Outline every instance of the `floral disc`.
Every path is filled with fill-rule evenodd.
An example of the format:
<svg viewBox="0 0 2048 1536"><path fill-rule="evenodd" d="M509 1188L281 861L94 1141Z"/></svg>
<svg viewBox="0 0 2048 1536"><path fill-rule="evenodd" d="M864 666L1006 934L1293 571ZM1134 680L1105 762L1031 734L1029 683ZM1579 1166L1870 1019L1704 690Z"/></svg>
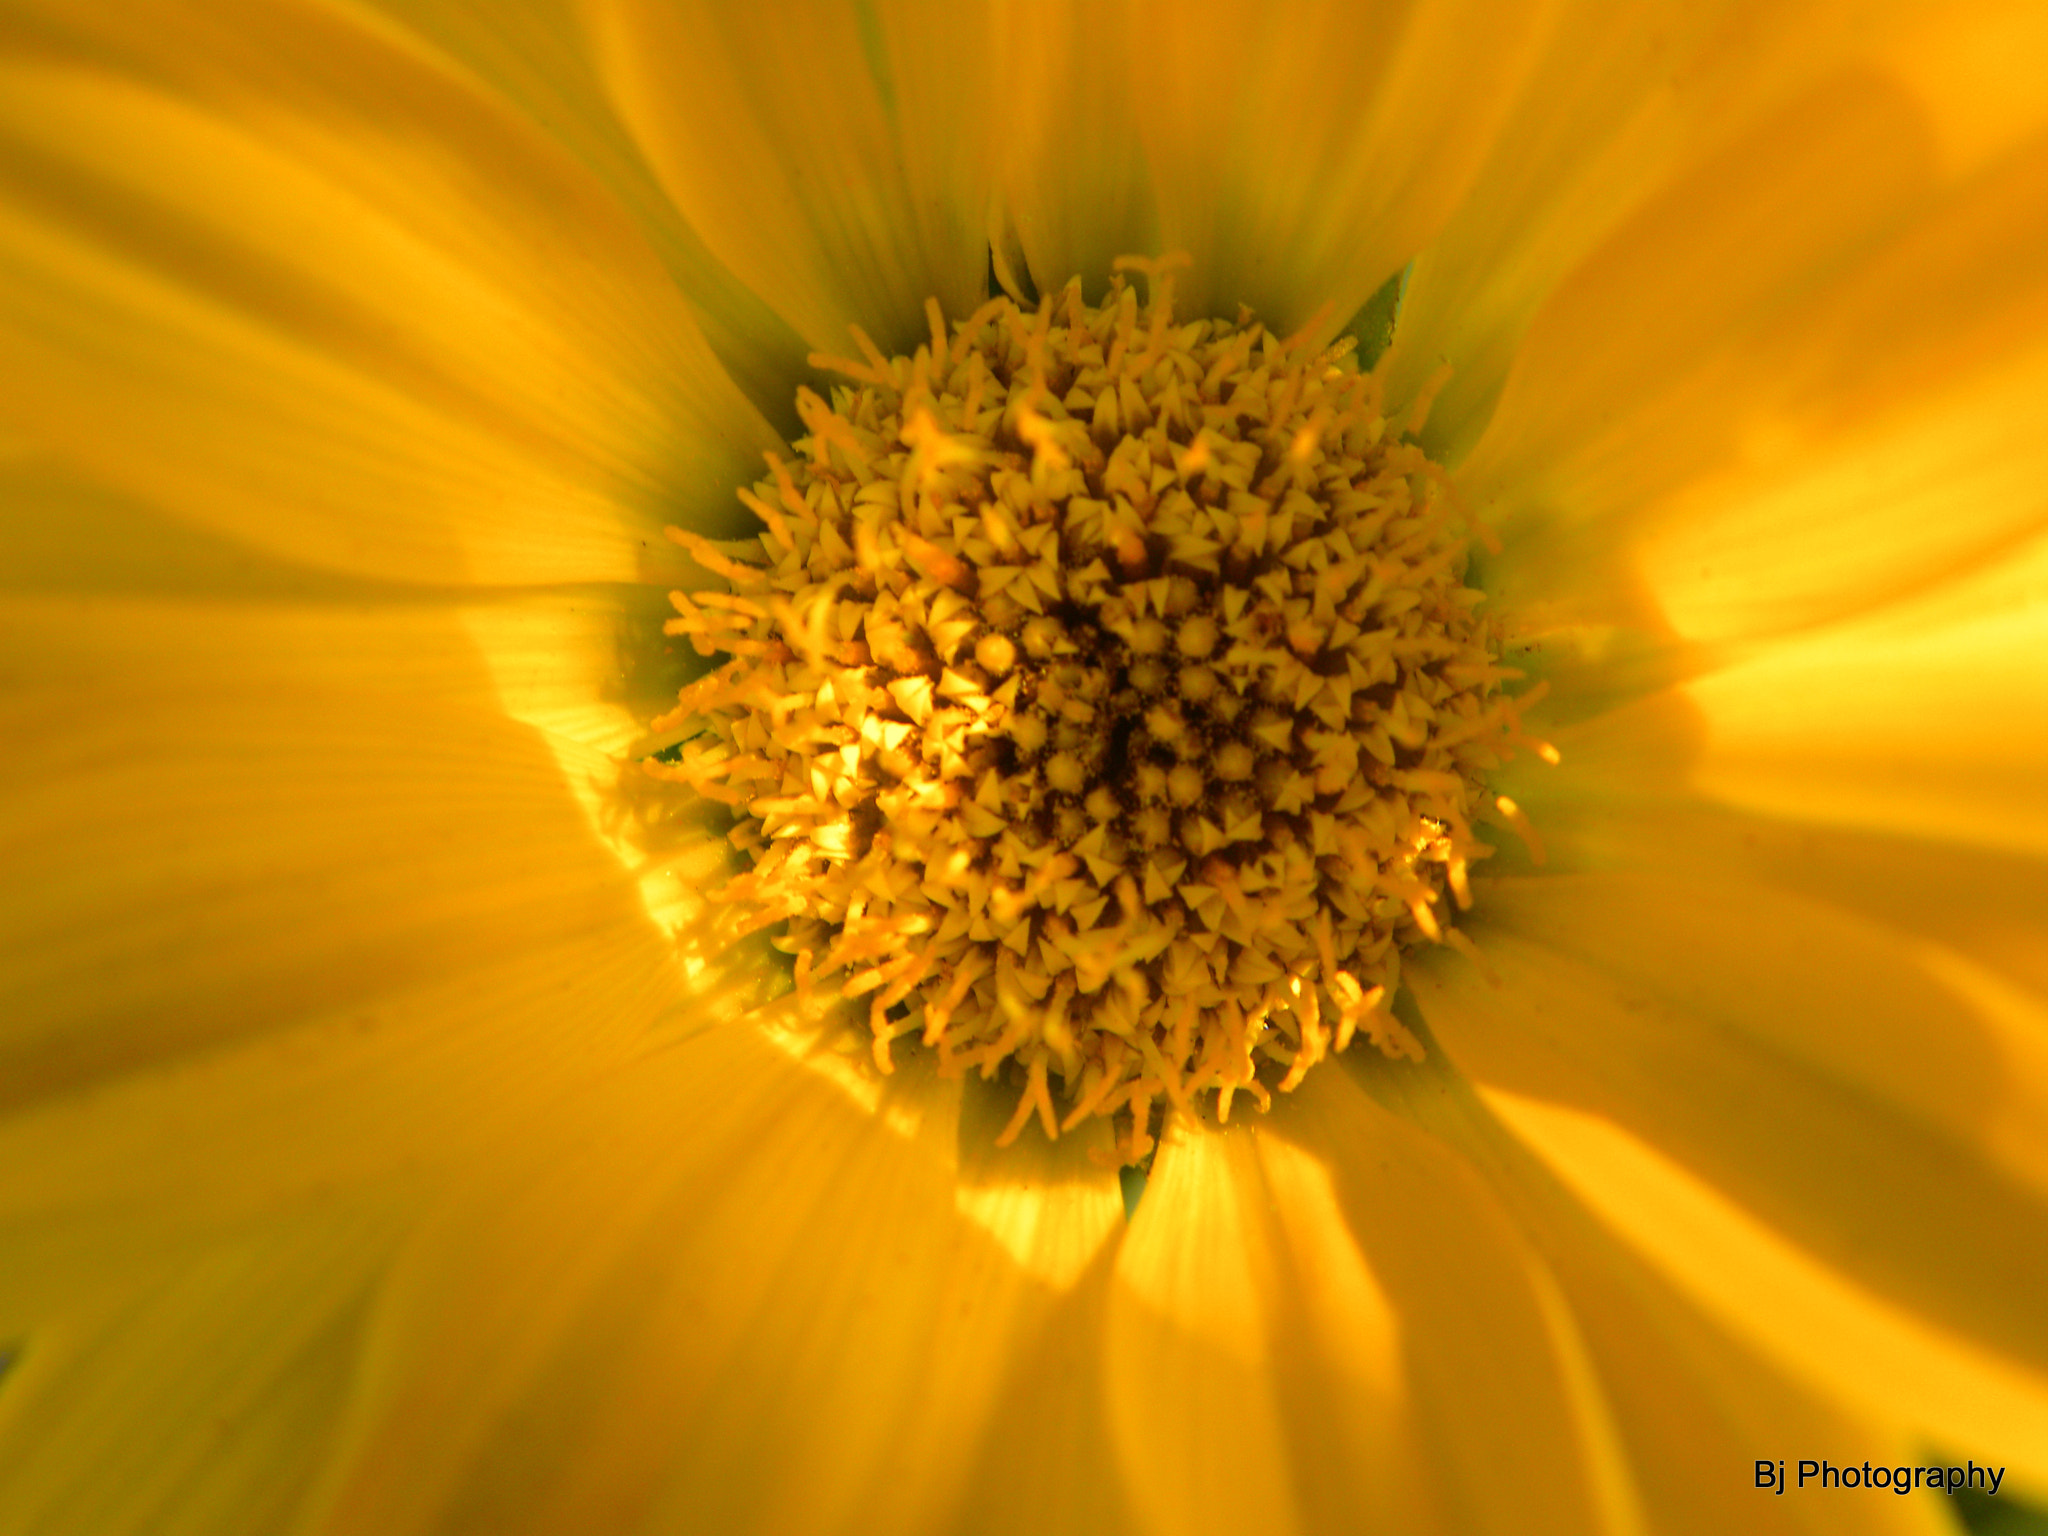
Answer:
<svg viewBox="0 0 2048 1536"><path fill-rule="evenodd" d="M1121 1156L1144 1157L1159 1107L1228 1113L1239 1091L1263 1105L1360 1032L1390 1056L1422 1052L1388 1007L1406 945L1454 941L1448 905L1467 906L1476 817L1521 822L1482 782L1522 738L1495 627L1462 579L1471 528L1440 469L1382 413L1380 384L1348 352L1274 337L1253 320L1174 322L1169 264L1124 261L1150 276L1148 304L1120 274L1100 307L1084 304L1078 281L1029 312L1000 297L953 326L930 304L931 341L912 357L888 358L856 332L865 360L812 359L850 380L829 401L802 390L800 454L742 495L766 529L744 552L671 530L728 588L676 594L672 630L726 663L688 687L656 728L683 739L648 768L735 807L734 841L755 863L722 894L749 929L784 923L801 984L837 971L844 995L866 998L876 1063L888 1070L892 1042L911 1035L948 1072L1013 1070L1022 1092L1006 1141L1036 1113L1049 1136L1098 1114L1116 1118Z"/></svg>

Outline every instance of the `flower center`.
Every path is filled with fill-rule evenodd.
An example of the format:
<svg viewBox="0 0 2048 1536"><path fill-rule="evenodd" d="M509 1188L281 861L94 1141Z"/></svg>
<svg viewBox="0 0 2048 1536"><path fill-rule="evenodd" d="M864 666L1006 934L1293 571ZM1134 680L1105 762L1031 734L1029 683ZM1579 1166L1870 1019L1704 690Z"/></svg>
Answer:
<svg viewBox="0 0 2048 1536"><path fill-rule="evenodd" d="M756 561L671 530L730 590L677 594L671 630L729 661L687 688L656 729L693 733L649 768L736 808L732 839L755 863L722 894L744 932L784 921L800 984L839 971L845 996L866 998L876 1064L888 1071L892 1041L912 1035L946 1073L1011 1071L1023 1090L1004 1142L1036 1115L1050 1137L1094 1115L1114 1116L1126 1160L1147 1154L1155 1109L1211 1107L1222 1120L1241 1091L1263 1106L1360 1032L1390 1056L1422 1052L1388 1008L1404 945L1463 941L1448 914L1469 904L1475 816L1519 817L1480 783L1521 737L1495 630L1461 580L1468 533L1441 471L1382 416L1379 378L1356 367L1347 344L1316 354L1252 321L1174 323L1168 264L1124 261L1149 275L1149 304L1119 275L1101 307L1083 304L1078 280L1030 314L1000 297L950 328L930 303L931 341L910 358L886 358L856 331L865 362L813 358L851 381L826 400L800 390L801 456L740 495L765 524Z"/></svg>

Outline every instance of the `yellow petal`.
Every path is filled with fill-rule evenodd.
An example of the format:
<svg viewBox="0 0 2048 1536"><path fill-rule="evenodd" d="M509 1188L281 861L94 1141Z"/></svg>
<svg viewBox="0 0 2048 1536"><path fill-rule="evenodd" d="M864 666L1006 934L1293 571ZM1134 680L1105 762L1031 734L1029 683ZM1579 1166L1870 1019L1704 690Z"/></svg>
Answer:
<svg viewBox="0 0 2048 1536"><path fill-rule="evenodd" d="M961 1086L960 1174L954 1203L960 1214L989 1235L1024 1271L1060 1293L1072 1289L1125 1228L1124 1205L1118 1178L1104 1163L1112 1144L1108 1120L1093 1120L1049 1143L1037 1130L1000 1149L996 1143L1014 1109L1015 1095L1006 1085L970 1079Z"/></svg>
<svg viewBox="0 0 2048 1536"><path fill-rule="evenodd" d="M994 1536L1034 1536L1050 1529L1085 1536L1124 1536L1142 1528L1116 1458L1105 1402L1103 1336L1111 1269L1105 1262L1067 1293L1052 1300L1037 1334L1021 1345L972 1457L972 1473L957 1502L974 1530Z"/></svg>
<svg viewBox="0 0 2048 1536"><path fill-rule="evenodd" d="M2042 943L2042 913L2048 913L2048 860L1918 838L1829 828L1771 818L1709 812L1695 817L1667 842L1676 857L1701 858L1704 867L1712 867L1704 846L1710 839L1742 874L1865 916L1898 932L1902 942L1926 941L1919 957L1944 977L1957 975L1956 962L1993 974L1993 992L2015 985L2048 998L2048 946ZM1642 827L1644 849L1653 860L1659 839L1649 827Z"/></svg>
<svg viewBox="0 0 2048 1536"><path fill-rule="evenodd" d="M1168 1143L1145 1200L1181 1191L1170 1219L1138 1220L1121 1261L1109 1361L1120 1446L1157 1530L1233 1529L1250 1507L1264 1529L1807 1531L1811 1510L1758 1498L1746 1477L1756 1456L1822 1445L1843 1456L1913 1459L1899 1420L1838 1407L1721 1325L1610 1237L1496 1123L1438 1056L1416 1069L1354 1057L1310 1079L1270 1117L1229 1136ZM1892 1500L1830 1514L1830 1525L1876 1531L1939 1532L1939 1509Z"/></svg>
<svg viewBox="0 0 2048 1536"><path fill-rule="evenodd" d="M1929 43L1900 18L1830 5L1752 3L1603 5L1596 2L1561 5L1544 47L1468 196L1439 237L1418 256L1405 295L1390 364L1390 399L1407 401L1447 362L1452 370L1431 408L1425 441L1441 462L1461 459L1485 426L1530 320L1555 287L1627 217L1691 166L1825 80L1872 67L1888 42L1912 58ZM1941 41L1975 19L1967 7L1942 12Z"/></svg>
<svg viewBox="0 0 2048 1536"><path fill-rule="evenodd" d="M0 136L11 193L0 239L11 274L0 319L9 415L23 435L100 479L201 525L311 564L413 580L523 582L629 578L681 563L657 553L665 519L734 520L726 490L773 436L715 363L666 273L627 215L585 168L488 95L382 27L306 6L232 18L139 6L93 18L91 51L50 52L11 65Z"/></svg>
<svg viewBox="0 0 2048 1536"><path fill-rule="evenodd" d="M66 1324L26 1338L0 1397L0 1476L6 1482L8 1520L18 1529L90 1531L108 1536L211 1536L286 1528L318 1475L348 1401L366 1297L393 1241L389 1217L330 1211L308 1219L275 1222L165 1272L135 1266L118 1275L122 1288L76 1309Z"/></svg>
<svg viewBox="0 0 2048 1536"><path fill-rule="evenodd" d="M799 429L793 404L796 387L806 381L803 344L793 331L724 267L678 214L611 105L597 66L595 44L578 0L521 0L483 10L454 0L373 0L381 10L452 56L594 171L627 208L682 291L706 340L732 377L780 430L793 435Z"/></svg>
<svg viewBox="0 0 2048 1536"><path fill-rule="evenodd" d="M1309 321L1325 302L1332 306L1331 330L1345 321L1433 235L1459 203L1540 41L1540 8L1455 3L1292 4L1283 27L1259 0L1159 1L1136 8L1133 105L1154 178L1161 242L1195 258L1178 289L1187 312L1231 314L1242 301L1283 334Z"/></svg>
<svg viewBox="0 0 2048 1536"><path fill-rule="evenodd" d="M971 1457L972 1472L957 1496L975 1531L997 1536L1042 1532L1129 1533L1133 1519L1105 1418L1102 1337L1115 1252L1126 1231L1122 1195L1115 1175L1089 1156L1092 1149L1108 1149L1108 1122L1094 1122L1047 1144L1034 1125L1007 1149L994 1145L1015 1104L1013 1088L970 1078L963 1086L956 1208L1050 1294L1034 1289L1034 1300L1020 1312L1015 1353L998 1371L1002 1382ZM996 1307L1012 1305L1006 1279L990 1291Z"/></svg>
<svg viewBox="0 0 2048 1536"><path fill-rule="evenodd" d="M889 3L859 10L778 3L740 7L687 0L608 0L598 9L603 63L616 103L676 205L713 253L819 351L845 355L849 325L859 325L885 349L906 350L927 333L922 304L935 295L949 315L964 316L980 300L986 270L987 208L995 177L987 22L973 7Z"/></svg>
<svg viewBox="0 0 2048 1536"><path fill-rule="evenodd" d="M1162 1152L1119 1263L1108 1338L1112 1424L1137 1497L1159 1531L1377 1529L1482 1531L1631 1529L1631 1502L1598 1386L1587 1377L1583 1340L1546 1269L1473 1163L1370 1099L1338 1067L1315 1075L1270 1118L1221 1134L1178 1129Z"/></svg>
<svg viewBox="0 0 2048 1536"><path fill-rule="evenodd" d="M1898 1463L1925 1459L1903 1425L1829 1400L1731 1332L1627 1248L1515 1138L1520 1118L1496 1119L1494 1094L1484 1102L1438 1055L1414 1068L1360 1055L1345 1058L1341 1072L1356 1085L1478 1169L1537 1260L1531 1276L1564 1366L1569 1399L1596 1456L1590 1459L1602 1515L1612 1527L1663 1532L1806 1531L1814 1528L1812 1509L1759 1492L1753 1466L1764 1455L1794 1463L1802 1455ZM1937 1498L1885 1498L1827 1511L1828 1529L1937 1533L1948 1528ZM1331 1139L1332 1161L1354 1185L1372 1182L1379 1170L1370 1161L1346 1160ZM1358 1118L1357 1108L1332 1102L1333 1125Z"/></svg>
<svg viewBox="0 0 2048 1536"><path fill-rule="evenodd" d="M1156 1532L1255 1529L1284 1533L1302 1529L1302 1514L1290 1487L1289 1456L1261 1297L1274 1238L1262 1230L1263 1193L1252 1132L1210 1137L1182 1127L1161 1152L1121 1253L1104 1339L1110 1424L1135 1502Z"/></svg>
<svg viewBox="0 0 2048 1536"><path fill-rule="evenodd" d="M626 1528L751 1530L943 1529L965 1518L961 1505L975 1464L1031 1451L986 1435L1000 1398L1031 1389L1044 1365L1054 1298L981 1223L955 1210L958 1095L904 1064L871 1110L746 1027L727 1027L643 1056L630 1071L563 1105L551 1121L454 1190L406 1255L374 1327L378 1368L326 1511L332 1528L582 1531ZM1115 1191L1107 1174L1077 1180L1069 1167L1065 1193ZM1063 1443L1065 1425L1039 1425L1048 1445Z"/></svg>
<svg viewBox="0 0 2048 1536"><path fill-rule="evenodd" d="M1877 67L1909 93L1934 132L1942 167L1950 176L1961 177L1994 161L2040 131L2047 108L2035 63L2048 43L2048 14L2022 0L1972 0L1970 4L1904 5L1883 12L1874 53Z"/></svg>
<svg viewBox="0 0 2048 1536"><path fill-rule="evenodd" d="M1852 796L1864 770L1881 776L1887 749L1874 747L1866 762L1850 764L1826 754L1824 731L1815 731L1812 755L1795 768L1787 745L1768 781L1786 789L1780 809L1747 812L1696 788L1693 775L1703 771L1738 786L1728 798L1740 800L1740 761L1709 757L1701 768L1703 724L1700 712L1675 693L1663 693L1552 734L1563 749L1564 768L1518 763L1496 781L1526 810L1545 844L1544 875L1602 872L1683 876L1736 888L1752 881L1865 916L1894 930L1902 941L1925 938L2048 994L2048 947L2042 944L2042 913L2048 913L2048 863L1945 788L1938 773L1925 774L1899 802L1909 814L1864 825L1840 813L1830 790ZM1537 872L1518 840L1503 834L1490 870L1524 876ZM1964 782L1980 783L1961 760ZM2025 762L2024 744L2008 748Z"/></svg>
<svg viewBox="0 0 2048 1536"><path fill-rule="evenodd" d="M1975 758L1959 749L1944 762L1915 761L1915 742L1942 736L1962 714L1947 703L1959 691L1967 698L1974 666L1956 667L1915 686L1910 660L1881 704L1867 703L1871 673L1885 670L1885 654L1873 651L1802 688L1761 686L1766 678L1789 682L1796 654L1781 664L1738 668L1550 732L1563 750L1563 768L1517 761L1497 781L1528 813L1545 843L1544 875L1600 872L1685 878L1736 891L1752 885L1795 895L1882 926L1901 947L1926 943L2048 997L2048 946L2042 943L2043 914L2048 912L2048 862L1979 805L1989 766L2011 758L2025 772L2035 756L2020 709L2004 709L2005 735L1980 734ZM1881 626L1897 640L1916 632L1940 654L1957 639L1946 622L1915 631L1905 621L1927 605L1888 610ZM1735 749L1737 717L1776 721L1772 745L1746 756ZM1526 876L1537 871L1516 839L1507 836L1488 868ZM1888 775L1899 792L1886 815L1856 816L1878 800L1863 787ZM2013 572L1974 587L1988 615L2012 611L1996 591ZM1741 810L1745 786L1783 790L1775 806ZM1885 730L1854 728L1863 709L1885 712ZM1946 589L1930 611L1945 621L1948 596ZM1703 793L1698 780L1720 781L1724 794ZM1802 706L1797 724L1784 717L1787 700Z"/></svg>
<svg viewBox="0 0 2048 1536"><path fill-rule="evenodd" d="M1920 1154L1949 1177L2012 1187L2002 1198L2029 1202L2048 1190L2048 1040L2038 1032L2045 1001L2027 1000L2023 982L1983 979L1984 967L1931 941L1710 866L1676 873L1612 873L1504 883L1488 894L1483 928L1501 926L1510 945L1540 941L1564 956L1563 971L1598 973L1625 1002L1680 1014L1690 1028L1669 1035L1674 1053L1698 1033L1732 1060L1750 1053L1760 1062L1759 1093L1808 1091L1827 1097L1854 1086L1873 1107L1869 1121L1838 1120L1839 1135L1873 1135L1889 1119L1899 1134L1951 1145ZM1830 1128L1816 1108L1812 1130ZM1763 1069L1771 1057L1784 1063L1775 1074ZM1794 1086L1766 1086L1777 1076Z"/></svg>
<svg viewBox="0 0 2048 1536"><path fill-rule="evenodd" d="M1014 223L1032 275L1041 291L1055 290L1077 274L1091 303L1101 300L1117 257L1160 249L1153 189L1130 86L1138 49L1149 46L1129 5L1015 0L998 8L999 61L1004 72L998 91L1009 121L1003 147L1005 208Z"/></svg>
<svg viewBox="0 0 2048 1536"><path fill-rule="evenodd" d="M2035 431L2037 404L2048 388L2048 277L2046 271L2035 313L2002 316L2013 338L2031 336L2026 355L1997 360L1982 376L1918 393L1826 443L1810 443L1760 473L1747 469L1707 478L1674 497L1642 544L1643 578L1681 638L1706 644L1776 634L1939 591L1947 585L2005 565L2048 526L2048 495L2040 488L2048 457ZM2048 237L2048 199L2039 231Z"/></svg>
<svg viewBox="0 0 2048 1536"><path fill-rule="evenodd" d="M1648 1141L1605 1117L1503 1090L1491 1090L1486 1101L1600 1218L1623 1236L1676 1291L1690 1298L1729 1335L1780 1363L1787 1373L1881 1424L1921 1440L1903 1460L1922 1465L1970 1457L2008 1469L2007 1487L2039 1497L2048 1484L2048 1381L1984 1351L1829 1269ZM1836 1464L1874 1458L1888 1448L1840 1436ZM1919 1503L1890 1496L1882 1500L1885 1509ZM1799 1455L1783 1441L1787 1461Z"/></svg>
<svg viewBox="0 0 2048 1536"><path fill-rule="evenodd" d="M0 635L31 669L4 704L17 745L4 764L8 886L4 972L11 1001L0 1024L8 1100L381 996L386 989L645 918L635 891L570 797L556 756L532 728L504 718L493 681L458 614L344 588L322 601L40 596L0 602ZM724 863L715 847L706 866L682 846L663 861L702 882Z"/></svg>
<svg viewBox="0 0 2048 1536"><path fill-rule="evenodd" d="M1606 1117L1801 1251L1815 1271L1879 1298L1972 1358L2008 1362L2007 1372L2048 1384L2048 1338L2033 1299L2048 1271L2047 1059L2041 1049L2040 1011L1967 963L1858 919L1748 882L1615 873L1500 882L1482 893L1473 932L1502 985L1490 988L1461 964L1423 956L1409 977L1449 1058L1483 1085ZM1878 1362L1863 1381L1862 1398L1938 1437L1979 1436L1984 1425L1915 1403L1903 1378ZM1727 1301L1767 1312L1770 1300L1735 1288Z"/></svg>
<svg viewBox="0 0 2048 1536"><path fill-rule="evenodd" d="M1046 1305L1010 1253L955 1215L950 1136L902 1142L895 1113L873 1114L744 1027L700 1033L727 1008L700 994L686 1016L672 951L644 925L474 965L422 984L388 977L378 997L235 1051L58 1102L0 1126L0 1226L13 1261L0 1283L0 1336L23 1341L28 1379L7 1400L37 1410L0 1435L11 1490L29 1490L59 1529L264 1529L271 1493L295 1505L333 1433L341 1388L358 1392L345 1427L358 1478L402 1460L395 1484L327 1476L318 1505L344 1530L354 1510L395 1500L375 1528L402 1531L439 1517L464 1478L464 1511L550 1477L600 1504L652 1486L615 1476L629 1437L608 1431L599 1451L550 1432L509 1483L484 1439L521 1436L587 1389L610 1390L603 1346L649 1277L681 1276L685 1292L648 1321L693 1345L803 1349L837 1315L865 1346L824 1358L840 1382L818 1454L796 1479L692 1488L687 1508L780 1486L830 1502L848 1490L811 1477L846 1445L845 1422L873 1419L870 1442L905 1461L863 1505L925 1509L965 1477L977 1414L1010 1365L1031 1360L1006 1327ZM949 1409L930 1419L875 1417L877 1376L913 1359L937 1363L914 1392ZM633 1422L654 1444L656 1481L690 1468L701 1412ZM795 1443L778 1422L742 1424L729 1382L722 1411L749 1454L771 1458ZM396 1218L415 1231L387 1298L365 1309L366 1271L394 1247ZM862 1335L859 1326L899 1295L914 1305L900 1325L931 1332L919 1347ZM772 1415L807 1398L790 1392L795 1368L739 1369ZM501 1414L566 1334L565 1372L509 1423ZM811 1331L780 1326L805 1309L762 1290L774 1271L799 1293L819 1285ZM180 1305L98 1316L159 1276ZM706 1320L704 1287L753 1318ZM947 1284L906 1296L904 1280L933 1264ZM655 1394L675 1391L674 1360L656 1360ZM832 1221L847 1221L866 1257L829 1237ZM101 1524L95 1514L117 1497L127 1523ZM108 1482L132 1445L136 1474ZM592 1529L571 1512L553 1529Z"/></svg>
<svg viewBox="0 0 2048 1536"><path fill-rule="evenodd" d="M646 872L623 870L563 778L569 747L498 715L464 615L390 600L376 606L48 599L0 604L9 653L48 659L42 686L7 712L38 723L5 794L0 836L25 883L0 919L0 1081L10 1179L1 1206L24 1202L31 1236L8 1236L32 1304L0 1307L0 1336L96 1275L136 1270L152 1250L306 1204L309 1192L371 1188L487 1140L682 1018L685 997L699 1018L712 987L748 980L757 957L724 954L697 929L728 862L716 836L671 813L659 819L658 871L680 894L657 915L649 910ZM557 646L524 658L499 635L495 665L535 673L577 660Z"/></svg>
<svg viewBox="0 0 2048 1536"><path fill-rule="evenodd" d="M562 1101L718 1011L716 971L690 976L566 791L553 754L489 703L493 685L456 614L318 575L290 602L43 596L0 604L10 652L44 664L9 704L20 740L0 827L18 883L3 915L8 1116L0 1121L0 1332L23 1352L0 1440L12 1501L55 1529L252 1531L284 1524L315 1477L355 1375L369 1293L401 1232L459 1169L535 1141Z"/></svg>
<svg viewBox="0 0 2048 1536"><path fill-rule="evenodd" d="M1406 1413L1436 1516L1450 1529L1503 1530L1531 1527L1615 1532L1639 1530L1638 1499L1616 1435L1611 1406L1587 1356L1585 1334L1549 1265L1512 1218L1488 1169L1459 1146L1432 1135L1406 1112L1376 1103L1341 1066L1290 1104L1279 1128L1297 1141L1300 1165L1316 1169L1332 1203L1315 1228L1349 1230L1384 1294L1379 1317L1350 1306L1342 1331L1399 1344L1398 1374L1406 1377ZM1348 1461L1349 1476L1321 1476L1356 1501L1360 1469L1385 1477L1375 1458Z"/></svg>
<svg viewBox="0 0 2048 1536"><path fill-rule="evenodd" d="M1882 622L1836 629L1786 642L1691 684L1686 692L1705 733L1692 779L1705 794L1742 808L1826 826L1859 828L2042 856L2048 848L2048 684L2038 660L2048 642L2048 607L2010 609L1932 628Z"/></svg>
<svg viewBox="0 0 2048 1536"><path fill-rule="evenodd" d="M1850 79L1797 99L1663 188L1549 299L1517 360L1514 378L1466 475L1489 496L1513 494L1513 515L1527 516L1554 502L1573 518L1596 515L1666 483L1727 444L1758 409L1748 394L1776 382L1745 354L1787 334L1772 322L1795 299L1825 294L1824 284L1877 242L1903 213L1926 212L1934 180L1932 147L1909 102L1880 82ZM1637 419L1653 403L1663 424L1690 426L1684 438L1641 442Z"/></svg>
<svg viewBox="0 0 2048 1536"><path fill-rule="evenodd" d="M1900 599L2003 555L2048 519L2033 408L2048 377L2048 267L2036 255L2048 237L2048 142L2036 141L1953 191L1937 186L1938 145L1896 86L1846 83L1777 117L1637 216L1553 298L1535 324L1492 426L1467 467L1467 491L1509 531L1497 587L1505 602L1560 603L1588 621L1624 622L1638 587L1682 640L1709 647L1814 626ZM1588 561L1615 576L1586 581Z"/></svg>
<svg viewBox="0 0 2048 1536"><path fill-rule="evenodd" d="M447 1168L520 1136L579 1088L617 1071L623 1059L679 1032L686 987L666 942L644 922L525 946L520 954L456 957L431 977L390 974L352 996L340 993L236 1041L12 1110L0 1128L6 1158L0 1215L12 1261L0 1284L0 1329L34 1349L47 1332L61 1337L80 1309L252 1236L379 1217L402 1223L437 1186Z"/></svg>
<svg viewBox="0 0 2048 1536"><path fill-rule="evenodd" d="M209 697L238 698L256 715L309 691L371 698L363 713L418 720L421 739L433 739L433 712L447 704L486 715L502 713L537 728L596 840L637 873L643 901L673 927L704 906L690 861L675 859L679 801L640 774L636 759L650 749L645 722L672 704L676 687L691 674L661 631L672 611L659 589L633 586L506 592L465 587L438 599L409 588L292 565L178 523L28 459L0 466L0 493L16 513L0 529L0 585L19 594L0 598L0 634L30 665L22 706L57 719L105 715L107 692L132 689L136 678ZM202 731L214 716L202 709L191 723Z"/></svg>

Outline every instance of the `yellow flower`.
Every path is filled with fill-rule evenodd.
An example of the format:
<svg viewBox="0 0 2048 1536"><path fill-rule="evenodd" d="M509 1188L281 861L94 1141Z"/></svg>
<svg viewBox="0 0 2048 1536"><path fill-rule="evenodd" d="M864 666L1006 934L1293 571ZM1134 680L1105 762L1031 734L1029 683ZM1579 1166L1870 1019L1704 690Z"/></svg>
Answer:
<svg viewBox="0 0 2048 1536"><path fill-rule="evenodd" d="M8 715L0 1023L0 1532L1939 1530L1924 1466L1993 1466L2005 1499L2048 1483L2048 150L2043 21L2030 5L1201 4L375 3L366 0L11 0L0 12L0 606ZM945 1076L906 1042L887 1077L828 1048L763 941L722 944L727 820L637 767L689 668L662 631L670 588L717 588L664 528L726 539L759 531L735 495L799 434L795 392L859 325L893 356L981 303L990 273L1101 297L1119 254L1181 252L1180 309L1316 332L1410 271L1382 376L1390 408L1434 397L1418 440L1502 545L1472 564L1563 763L1516 758L1488 786L1527 810L1545 861L1509 842L1472 875L1471 956L1417 943L1394 1011L1420 1062L1354 1045L1252 1115L1174 1114L1128 1221L1104 1119L999 1146L1017 1086Z"/></svg>

